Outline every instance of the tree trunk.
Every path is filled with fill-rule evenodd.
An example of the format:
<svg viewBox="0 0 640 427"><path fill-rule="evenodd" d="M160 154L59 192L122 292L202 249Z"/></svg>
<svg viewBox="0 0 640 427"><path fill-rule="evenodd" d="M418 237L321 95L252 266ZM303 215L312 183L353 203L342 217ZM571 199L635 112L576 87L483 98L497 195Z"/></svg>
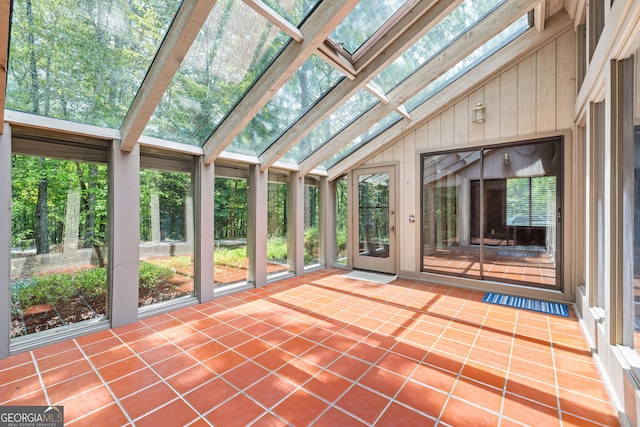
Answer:
<svg viewBox="0 0 640 427"><path fill-rule="evenodd" d="M31 90L32 112L36 114L40 114L39 89L38 73L37 66L35 48L34 21L31 0L26 0L26 11L29 27L28 41L30 48L29 64L31 81Z"/></svg>
<svg viewBox="0 0 640 427"><path fill-rule="evenodd" d="M46 175L45 162L45 158L40 158L42 175L38 184L38 190L36 210L36 228L35 232L36 248L36 253L40 254L49 253L48 221L48 208L47 203L48 197L47 193L48 185L48 181Z"/></svg>

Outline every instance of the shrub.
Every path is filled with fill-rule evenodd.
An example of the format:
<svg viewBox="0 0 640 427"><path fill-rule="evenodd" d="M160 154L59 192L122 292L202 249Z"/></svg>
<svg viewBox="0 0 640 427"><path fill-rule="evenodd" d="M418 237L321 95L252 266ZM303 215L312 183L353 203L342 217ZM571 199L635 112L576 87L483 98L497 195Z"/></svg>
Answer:
<svg viewBox="0 0 640 427"><path fill-rule="evenodd" d="M79 292L84 298L91 299L103 298L106 294L106 282L107 276L105 268L95 268L80 271L75 276L75 284Z"/></svg>
<svg viewBox="0 0 640 427"><path fill-rule="evenodd" d="M234 268L245 269L247 255L246 250L246 246L241 247L232 249L216 248L214 252L214 263L218 265L223 265L228 266Z"/></svg>
<svg viewBox="0 0 640 427"><path fill-rule="evenodd" d="M287 259L288 254L287 239L284 237L277 237L273 236L268 238L267 243L267 259L272 260L277 260L282 261Z"/></svg>
<svg viewBox="0 0 640 427"><path fill-rule="evenodd" d="M318 234L319 232L317 227L310 227L305 229L304 234L304 255L305 263L311 263L314 259L314 252L316 252L318 248L319 242Z"/></svg>
<svg viewBox="0 0 640 427"><path fill-rule="evenodd" d="M142 289L151 289L168 280L173 274L172 270L169 268L160 266L147 262L140 262L139 275L139 284Z"/></svg>

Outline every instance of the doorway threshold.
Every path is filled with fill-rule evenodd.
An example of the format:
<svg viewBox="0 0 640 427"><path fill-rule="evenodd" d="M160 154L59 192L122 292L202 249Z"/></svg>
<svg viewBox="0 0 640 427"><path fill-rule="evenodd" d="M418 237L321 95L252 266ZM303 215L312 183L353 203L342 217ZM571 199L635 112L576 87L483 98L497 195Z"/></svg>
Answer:
<svg viewBox="0 0 640 427"><path fill-rule="evenodd" d="M355 270L348 273L341 275L344 277L360 280L381 284L388 284L397 279L397 274L390 274L380 273L368 271L359 270Z"/></svg>

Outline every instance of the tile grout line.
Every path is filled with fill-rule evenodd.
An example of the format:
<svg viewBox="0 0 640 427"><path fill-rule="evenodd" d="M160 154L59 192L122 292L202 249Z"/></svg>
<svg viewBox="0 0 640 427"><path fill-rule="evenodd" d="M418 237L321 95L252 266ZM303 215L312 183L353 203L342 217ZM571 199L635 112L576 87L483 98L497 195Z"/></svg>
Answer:
<svg viewBox="0 0 640 427"><path fill-rule="evenodd" d="M33 351L29 351L30 354L37 374L38 376L39 381L48 406L51 406L52 403L48 394L48 392L43 380L39 366L37 362L37 359Z"/></svg>
<svg viewBox="0 0 640 427"><path fill-rule="evenodd" d="M504 419L504 410L505 402L507 398L507 386L509 379L510 370L512 361L514 357L513 352L515 345L515 339L517 331L517 323L520 312L516 309L514 323L514 327L511 338L511 343L509 355L509 361L507 365L505 376L505 380L504 385L502 391L502 397L499 411L499 415L498 422L500 426Z"/></svg>
<svg viewBox="0 0 640 427"><path fill-rule="evenodd" d="M133 421L127 412L121 404L119 400L108 385L108 384L102 376L96 367L85 352L81 345L78 343L76 339L72 340L87 362L91 367L93 371L98 377L106 388L116 404L120 409L130 424L134 425ZM77 418L80 419L90 414L86 414L83 417ZM115 335L112 331L111 333ZM105 407L109 405L103 406Z"/></svg>

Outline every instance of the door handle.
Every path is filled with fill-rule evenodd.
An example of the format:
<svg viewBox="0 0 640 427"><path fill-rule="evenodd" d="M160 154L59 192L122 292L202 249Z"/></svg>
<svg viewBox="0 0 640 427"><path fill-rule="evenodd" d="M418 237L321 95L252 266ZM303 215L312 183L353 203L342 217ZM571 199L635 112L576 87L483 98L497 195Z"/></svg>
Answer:
<svg viewBox="0 0 640 427"><path fill-rule="evenodd" d="M390 225L389 229L392 231L395 231L395 226L394 225Z"/></svg>

